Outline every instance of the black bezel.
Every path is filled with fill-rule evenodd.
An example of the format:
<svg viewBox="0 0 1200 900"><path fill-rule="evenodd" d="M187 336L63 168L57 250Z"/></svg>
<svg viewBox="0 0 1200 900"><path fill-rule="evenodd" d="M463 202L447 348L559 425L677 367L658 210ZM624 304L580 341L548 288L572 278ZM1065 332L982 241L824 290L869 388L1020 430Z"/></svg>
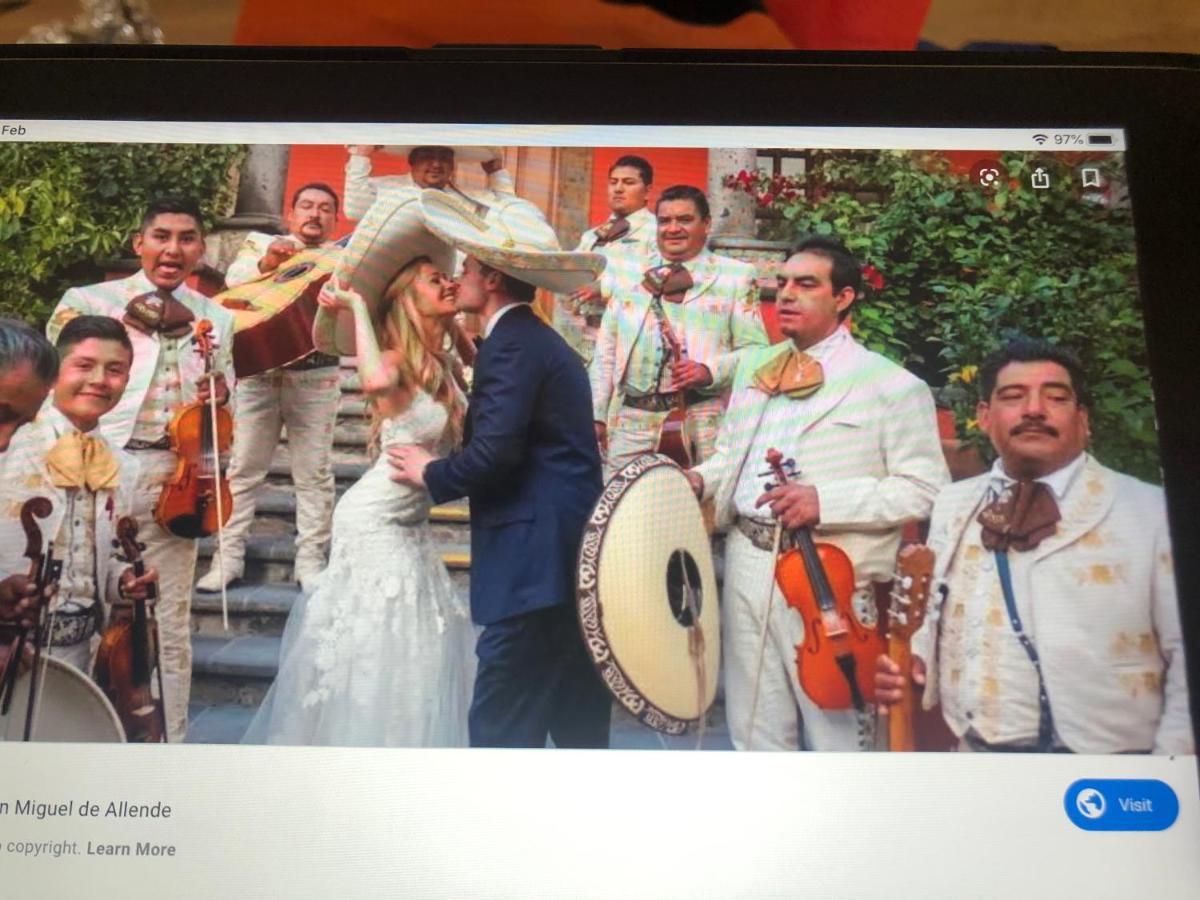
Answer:
<svg viewBox="0 0 1200 900"><path fill-rule="evenodd" d="M1200 305L1185 273L1200 254L1200 57L1143 54L781 53L670 51L607 51L585 48L449 48L429 50L358 48L99 47L11 46L0 49L0 119L102 119L204 121L504 123L873 126L1012 128L1123 128L1127 137L1126 161L1138 240L1138 261L1187 654L1194 730L1200 731L1200 515L1200 385L1192 365L1200 335Z"/></svg>

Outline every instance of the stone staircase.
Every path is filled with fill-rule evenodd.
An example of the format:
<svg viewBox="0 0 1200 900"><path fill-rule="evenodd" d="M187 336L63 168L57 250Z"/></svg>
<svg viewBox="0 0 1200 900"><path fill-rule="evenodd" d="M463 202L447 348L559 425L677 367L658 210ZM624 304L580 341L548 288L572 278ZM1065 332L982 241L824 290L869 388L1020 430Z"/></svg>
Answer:
<svg viewBox="0 0 1200 900"><path fill-rule="evenodd" d="M245 576L227 589L229 630L222 628L221 594L194 592L192 610L193 674L188 743L233 743L240 739L275 676L284 626L301 590L293 580L295 499L290 479L289 449L284 438L273 457L266 485L259 492L255 519L247 542ZM366 449L369 425L355 370L343 360L341 401L335 432L334 467L338 496L355 483L369 465ZM465 501L435 507L430 517L452 579L465 598L469 583L469 514ZM694 746L695 737L664 738L614 710L613 745L648 749ZM716 713L707 731L705 747L729 747L722 714ZM197 574L207 572L215 546L215 539L202 540Z"/></svg>

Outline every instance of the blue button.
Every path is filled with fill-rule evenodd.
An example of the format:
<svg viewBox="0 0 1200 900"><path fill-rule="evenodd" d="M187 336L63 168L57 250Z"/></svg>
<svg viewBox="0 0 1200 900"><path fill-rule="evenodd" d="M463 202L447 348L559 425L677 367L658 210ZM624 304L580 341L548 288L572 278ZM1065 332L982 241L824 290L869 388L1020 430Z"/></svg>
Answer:
<svg viewBox="0 0 1200 900"><path fill-rule="evenodd" d="M1064 806L1069 819L1081 829L1092 831L1160 831L1169 828L1177 819L1179 808L1178 797L1169 785L1156 779L1085 779L1074 782L1067 790L1064 799Z"/></svg>

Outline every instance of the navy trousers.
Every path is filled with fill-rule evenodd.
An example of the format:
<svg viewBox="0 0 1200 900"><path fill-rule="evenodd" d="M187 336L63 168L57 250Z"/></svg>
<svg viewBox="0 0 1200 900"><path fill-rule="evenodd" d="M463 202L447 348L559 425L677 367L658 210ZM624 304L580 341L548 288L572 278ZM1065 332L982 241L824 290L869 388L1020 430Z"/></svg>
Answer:
<svg viewBox="0 0 1200 900"><path fill-rule="evenodd" d="M586 653L573 604L564 604L509 618L486 626L477 644L478 667L469 719L470 744L474 747L545 747L547 735L558 748L608 748L612 700Z"/></svg>

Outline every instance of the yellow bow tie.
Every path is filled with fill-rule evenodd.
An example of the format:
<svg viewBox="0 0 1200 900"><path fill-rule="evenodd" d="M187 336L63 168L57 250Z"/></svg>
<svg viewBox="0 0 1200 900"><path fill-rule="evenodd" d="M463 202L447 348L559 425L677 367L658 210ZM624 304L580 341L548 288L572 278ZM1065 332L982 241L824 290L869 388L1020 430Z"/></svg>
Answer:
<svg viewBox="0 0 1200 900"><path fill-rule="evenodd" d="M119 466L108 446L102 439L76 432L72 432L61 436L46 457L46 464L53 484L60 488L87 488L92 491L96 491L115 488L118 478Z"/></svg>
<svg viewBox="0 0 1200 900"><path fill-rule="evenodd" d="M783 394L792 399L803 399L815 393L824 383L823 370L820 363L804 352L794 350L779 355L758 369L755 374L755 382L760 389L771 396Z"/></svg>

